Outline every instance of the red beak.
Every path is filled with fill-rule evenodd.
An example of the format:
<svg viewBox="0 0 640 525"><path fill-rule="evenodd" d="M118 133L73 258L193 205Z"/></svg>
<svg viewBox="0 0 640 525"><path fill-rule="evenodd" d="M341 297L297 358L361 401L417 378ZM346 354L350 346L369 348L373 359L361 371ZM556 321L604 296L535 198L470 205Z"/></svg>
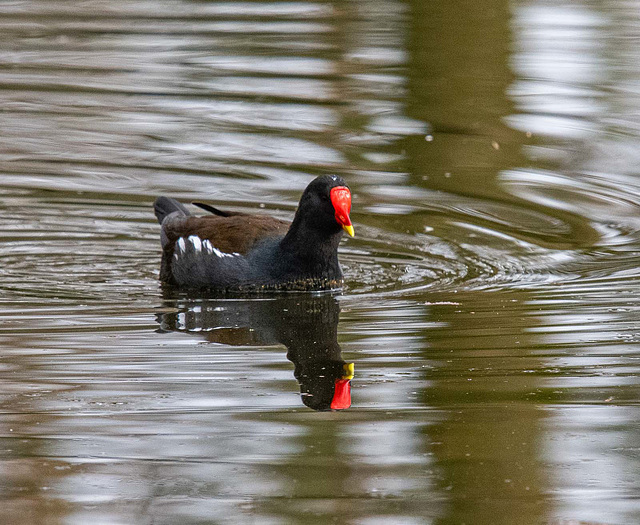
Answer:
<svg viewBox="0 0 640 525"><path fill-rule="evenodd" d="M335 216L336 220L348 234L352 237L354 236L354 230L349 216L351 209L351 192L347 187L343 186L331 188L330 196L332 204L335 210Z"/></svg>
<svg viewBox="0 0 640 525"><path fill-rule="evenodd" d="M335 383L335 387L334 394L331 404L331 409L335 410L348 409L351 405L351 387L349 379L337 379Z"/></svg>

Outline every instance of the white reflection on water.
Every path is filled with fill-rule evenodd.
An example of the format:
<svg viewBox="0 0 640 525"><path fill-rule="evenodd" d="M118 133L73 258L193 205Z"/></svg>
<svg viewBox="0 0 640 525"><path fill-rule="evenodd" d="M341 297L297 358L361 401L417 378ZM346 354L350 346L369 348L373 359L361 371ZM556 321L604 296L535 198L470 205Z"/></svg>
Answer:
<svg viewBox="0 0 640 525"><path fill-rule="evenodd" d="M510 88L510 93L522 114L509 117L508 122L518 129L538 135L574 139L587 139L604 128L591 118L601 115L607 109L602 97L602 84L608 80L609 74L602 35L606 19L585 5L575 1L571 7L522 3L514 9L515 49L511 61L518 78Z"/></svg>
<svg viewBox="0 0 640 525"><path fill-rule="evenodd" d="M547 435L543 449L545 458L553 472L556 486L553 492L557 507L557 516L567 519L601 523L630 523L627 518L634 513L631 499L636 498L639 490L637 455L631 451L637 450L639 443L630 433L622 430L638 419L638 411L636 407L595 406L560 406L551 411L547 424L554 427L554 432Z"/></svg>
<svg viewBox="0 0 640 525"><path fill-rule="evenodd" d="M626 406L628 389L638 388L636 358L637 348L627 343L636 322L636 298L626 295L634 284L623 285L604 268L614 265L626 266L622 257L615 263L616 251L637 245L640 226L637 170L639 137L637 122L622 120L630 113L637 116L640 111L640 97L622 95L617 87L626 75L638 79L638 52L625 56L625 26L640 27L637 10L625 9L625 24L617 24L613 12L602 13L593 3L572 2L570 6L521 2L514 8L515 52L511 62L519 77L511 87L510 94L521 113L508 118L509 125L533 135L537 145L528 148L529 158L543 160L558 171L521 169L502 172L501 178L511 192L528 201L590 219L600 237L601 254L588 255L576 269L581 278L563 286L563 294L550 293L539 317L539 324L527 330L538 334L551 375L545 384L559 400L545 424L544 461L548 463L557 518L608 523L627 523L633 510L627 499L637 488L638 458L630 460L629 453L638 446L621 428L637 428L638 410ZM604 299L610 308L593 305Z"/></svg>

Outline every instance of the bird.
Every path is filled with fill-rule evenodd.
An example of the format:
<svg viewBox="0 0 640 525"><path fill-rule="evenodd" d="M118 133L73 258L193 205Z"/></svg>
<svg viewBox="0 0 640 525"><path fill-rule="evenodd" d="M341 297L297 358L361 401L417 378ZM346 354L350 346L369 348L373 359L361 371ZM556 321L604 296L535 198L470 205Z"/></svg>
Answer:
<svg viewBox="0 0 640 525"><path fill-rule="evenodd" d="M315 178L304 190L291 223L270 216L224 211L207 204L192 203L211 214L204 216L193 216L182 203L173 198L161 196L155 200L154 211L161 228L162 259L159 279L164 283L186 289L205 289L230 292L301 291L340 290L343 285L343 273L339 263L337 249L344 231L354 237L354 229L350 218L352 193L345 181L337 175L325 175Z"/></svg>

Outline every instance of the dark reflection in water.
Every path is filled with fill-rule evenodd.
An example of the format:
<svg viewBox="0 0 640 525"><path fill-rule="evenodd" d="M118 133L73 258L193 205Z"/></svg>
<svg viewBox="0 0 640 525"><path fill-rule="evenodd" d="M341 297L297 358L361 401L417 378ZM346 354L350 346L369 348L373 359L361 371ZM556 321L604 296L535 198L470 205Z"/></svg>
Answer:
<svg viewBox="0 0 640 525"><path fill-rule="evenodd" d="M165 307L175 311L159 314L160 331L178 331L202 335L209 342L235 346L283 344L287 349L287 358L295 365L294 374L299 384L303 403L316 411L348 409L351 404L351 380L354 374L354 364L343 360L337 338L337 329L340 310L338 300L331 294L286 294L269 296L265 298L230 299L182 298L166 299L174 294L169 292L165 294Z"/></svg>

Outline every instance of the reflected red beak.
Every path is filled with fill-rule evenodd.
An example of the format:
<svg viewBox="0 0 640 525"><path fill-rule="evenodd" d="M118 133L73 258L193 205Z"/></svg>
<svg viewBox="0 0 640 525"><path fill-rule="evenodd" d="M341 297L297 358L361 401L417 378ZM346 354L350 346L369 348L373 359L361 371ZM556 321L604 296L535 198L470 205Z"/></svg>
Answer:
<svg viewBox="0 0 640 525"><path fill-rule="evenodd" d="M337 379L335 383L335 387L334 394L331 404L331 409L337 410L346 409L351 406L351 387L349 379Z"/></svg>
<svg viewBox="0 0 640 525"><path fill-rule="evenodd" d="M330 196L332 204L335 210L335 216L336 220L348 234L352 237L354 236L354 230L349 216L351 209L351 192L347 187L343 186L331 188Z"/></svg>

